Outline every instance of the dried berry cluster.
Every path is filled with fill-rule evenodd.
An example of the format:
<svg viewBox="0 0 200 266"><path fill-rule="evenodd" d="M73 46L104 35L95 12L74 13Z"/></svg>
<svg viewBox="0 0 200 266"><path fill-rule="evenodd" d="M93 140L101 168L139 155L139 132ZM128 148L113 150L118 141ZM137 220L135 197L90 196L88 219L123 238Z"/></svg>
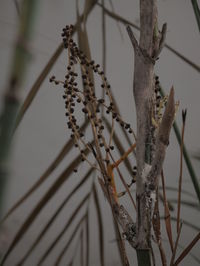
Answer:
<svg viewBox="0 0 200 266"><path fill-rule="evenodd" d="M114 121L118 122L121 126L131 134L134 134L129 124L123 121L120 115L118 114L114 105L110 91L110 85L105 77L104 72L100 69L100 65L95 63L93 60L89 60L78 47L72 38L73 26L71 25L64 28L62 34L64 46L68 51L68 62L67 71L64 82L56 80L55 76L50 77L50 82L54 82L56 84L62 84L64 88L64 93L63 97L65 101L67 123L68 127L71 131L71 138L73 138L76 147L78 147L82 155L83 160L87 160L86 156L84 155L83 148L87 147L95 155L96 153L95 148L85 141L84 132L80 130L80 127L77 122L75 109L79 110L78 116L80 117L80 105L82 106L81 111L89 120L92 130L94 138L95 137L100 148L103 148L106 154L115 148L111 144L113 129L110 134L109 141L106 141L104 131L105 127L102 118L101 110L104 108L107 114L110 114L112 118L112 124L114 127ZM101 80L101 87L105 92L105 99L96 97L94 86L91 74L92 72L99 76ZM83 85L83 90L80 89L77 82L78 74L75 70L75 65L80 65Z"/></svg>

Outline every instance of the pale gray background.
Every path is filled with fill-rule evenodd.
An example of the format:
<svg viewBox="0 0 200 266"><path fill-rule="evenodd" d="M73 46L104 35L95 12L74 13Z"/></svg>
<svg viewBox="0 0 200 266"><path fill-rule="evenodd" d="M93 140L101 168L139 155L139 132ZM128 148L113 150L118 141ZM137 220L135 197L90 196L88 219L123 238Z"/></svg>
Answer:
<svg viewBox="0 0 200 266"><path fill-rule="evenodd" d="M33 184L53 160L68 138L66 131L66 121L64 115L64 106L62 98L62 91L49 83L47 78L41 89L23 120L16 133L12 161L12 169L7 189L6 201L4 212ZM156 69L163 86L167 92L173 84L175 88L176 99L180 101L180 108L176 118L180 127L181 124L181 108L187 108L188 112L185 136L185 141L191 153L198 151L200 130L199 123L200 97L199 74L166 49L164 49L157 64ZM26 96L31 86L57 47L61 40L60 34L63 27L76 21L75 6L75 1L53 0L44 0L39 3L37 19L32 46L32 59L27 79L24 85L22 98ZM107 16L106 20L107 36L107 75L124 118L135 126L135 109L132 94L133 64L133 51L124 26L120 26L123 33L123 41L121 38L115 22ZM158 4L160 24L168 22L167 43L196 63L200 64L199 48L200 44L199 33L190 0L159 0ZM18 18L14 2L10 0L1 0L0 17L0 62L1 66L0 77L1 89L1 97L8 78L14 43L16 37ZM78 152L73 152L52 175L44 186L8 220L3 229L1 245L5 249L8 245L24 219L29 213L33 206L71 159ZM79 180L78 173L71 178L71 183L61 189L48 205L43 214L38 217L31 230L27 233L17 249L13 253L6 265L12 266L25 250L54 209L58 206L59 202ZM97 6L89 17L87 25L93 60L102 64L101 9ZM105 234L105 248L107 265L120 265L116 249L116 245L113 233L110 211L108 204L102 196L102 206L104 210ZM179 171L179 149L173 132L171 138L171 144L168 149L164 167L167 185L177 186ZM75 199L70 203L52 228L51 232L45 238L26 265L36 265L40 254L64 224L70 211L70 207L79 201ZM139 1L124 0L126 1L113 0L116 12L135 23L139 22ZM91 248L91 265L99 265L96 227L92 225ZM62 79L65 73L66 61L66 55L64 52L49 76L53 74ZM182 208L182 217L187 220L199 226L199 212L191 211L187 208ZM184 226L180 244L185 245L195 236L196 232ZM184 164L183 181L183 188L195 194L187 170ZM198 265L189 255L181 265ZM91 202L91 221L95 226L96 220L93 205ZM199 174L199 163L194 160L194 165L197 175ZM85 172L88 164L83 164L78 171ZM199 257L199 244L192 251ZM43 265L51 265L53 256L48 260ZM176 193L167 193L172 198L176 198ZM71 255L75 252L73 243L71 250ZM61 248L65 242L64 237L60 244ZM127 246L128 253L134 252ZM108 8L110 8L109 2L105 1ZM83 0L80 3L80 10L83 5ZM131 262L136 261L132 255ZM192 200L191 196L184 199ZM123 145L128 148L126 141ZM134 32L138 38L138 32ZM69 263L69 258L65 260ZM79 262L75 261L75 265Z"/></svg>

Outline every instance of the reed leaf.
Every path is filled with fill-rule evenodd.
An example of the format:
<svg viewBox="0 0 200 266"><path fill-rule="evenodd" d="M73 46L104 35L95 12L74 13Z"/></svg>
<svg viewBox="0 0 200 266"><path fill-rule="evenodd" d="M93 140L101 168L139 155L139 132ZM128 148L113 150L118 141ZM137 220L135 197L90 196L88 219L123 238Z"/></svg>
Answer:
<svg viewBox="0 0 200 266"><path fill-rule="evenodd" d="M198 72L200 72L200 66L199 66L190 60L173 48L170 45L166 44L165 43L165 47L182 60L189 65ZM104 9L105 13L110 17L126 25L130 25L137 30L141 30L140 29L137 25L126 19L115 13L110 11L104 7ZM96 4L102 8L103 8L103 6L99 3Z"/></svg>
<svg viewBox="0 0 200 266"><path fill-rule="evenodd" d="M197 0L191 0L193 8L197 23L199 30L200 33L200 11Z"/></svg>
<svg viewBox="0 0 200 266"><path fill-rule="evenodd" d="M33 210L25 221L20 228L13 240L2 260L1 264L2 266L5 262L8 256L17 244L22 238L23 236L29 228L41 211L58 190L64 183L69 177L70 175L77 166L81 163L82 159L82 155L78 155L73 161L63 172L57 179L50 188L44 195L40 201L37 204ZM89 149L85 149L84 153L87 155L89 151L87 150Z"/></svg>
<svg viewBox="0 0 200 266"><path fill-rule="evenodd" d="M86 174L82 179L69 194L63 201L59 206L55 212L51 217L47 223L43 228L34 242L28 250L22 259L18 264L18 265L22 265L27 259L35 248L40 242L49 229L51 225L52 225L56 218L68 202L74 194L78 192L88 179L92 173L94 169L92 168L90 168L88 172Z"/></svg>
<svg viewBox="0 0 200 266"><path fill-rule="evenodd" d="M76 216L79 212L80 210L83 206L85 202L89 199L90 193L88 193L81 201L77 207L73 212L68 221L65 225L64 227L54 240L48 247L44 254L42 256L39 261L38 266L42 265L42 264L47 257L51 252L56 245L63 236L71 224L74 220Z"/></svg>
<svg viewBox="0 0 200 266"><path fill-rule="evenodd" d="M84 216L80 219L75 228L72 232L70 237L63 249L61 251L56 260L54 265L57 266L59 265L63 257L67 251L69 247L76 235L80 227L85 219L86 215L82 215Z"/></svg>
<svg viewBox="0 0 200 266"><path fill-rule="evenodd" d="M99 240L100 256L101 266L104 266L105 264L104 247L104 235L103 222L102 215L101 213L99 200L97 190L95 183L94 182L93 189L94 201L97 214L98 222L99 236Z"/></svg>

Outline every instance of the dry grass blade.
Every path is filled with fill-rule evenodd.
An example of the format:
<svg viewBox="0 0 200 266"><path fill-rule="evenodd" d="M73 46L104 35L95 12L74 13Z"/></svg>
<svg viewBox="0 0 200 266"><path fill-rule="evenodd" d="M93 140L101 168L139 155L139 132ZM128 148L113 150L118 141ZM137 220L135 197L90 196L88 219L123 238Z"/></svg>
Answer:
<svg viewBox="0 0 200 266"><path fill-rule="evenodd" d="M76 2L76 6L77 22L77 26L78 42L80 50L82 50L88 59L91 61L91 53L89 43L87 30L86 25L86 18L84 21L83 28L82 30L81 22L81 18L79 14L78 5L77 0ZM94 77L93 72L89 67L88 72L89 70L89 76L92 83L94 84ZM84 14L87 14L87 10L90 5L90 3L89 2L93 0L87 0L85 4ZM84 74L81 67L82 75Z"/></svg>
<svg viewBox="0 0 200 266"><path fill-rule="evenodd" d="M64 146L59 153L55 159L47 169L30 189L24 194L14 205L6 214L2 220L1 223L5 221L23 202L42 184L49 176L55 169L57 167L67 154L72 148L74 144L73 140L71 138ZM80 130L83 131L85 130L88 124L88 121L85 121L83 125L81 126Z"/></svg>
<svg viewBox="0 0 200 266"><path fill-rule="evenodd" d="M56 245L63 236L64 234L67 230L71 224L82 207L87 200L89 199L90 193L88 193L81 201L80 203L74 211L70 217L68 221L64 227L61 231L57 236L55 239L49 246L39 261L38 266L42 265L42 264L47 257L51 252Z"/></svg>
<svg viewBox="0 0 200 266"><path fill-rule="evenodd" d="M116 169L121 181L124 186L126 191L128 194L131 201L133 205L135 210L136 210L136 204L132 196L129 188L127 184L120 171L118 166L116 166ZM111 154L110 155L110 156L112 159L114 163L115 163L115 162Z"/></svg>
<svg viewBox="0 0 200 266"><path fill-rule="evenodd" d="M70 238L69 239L62 250L61 251L59 255L56 260L54 265L57 266L59 265L63 257L67 251L69 247L76 235L81 225L85 219L86 217L86 215L84 215L77 224L75 228L71 234ZM81 239L80 240L81 242Z"/></svg>
<svg viewBox="0 0 200 266"><path fill-rule="evenodd" d="M63 43L61 43L56 50L43 70L31 88L22 106L21 107L17 117L15 129L17 128L21 121L24 115L31 104L33 100L38 92L43 82L47 76L51 69L54 65L64 48Z"/></svg>
<svg viewBox="0 0 200 266"><path fill-rule="evenodd" d="M31 104L36 95L45 79L57 60L64 48L63 43L61 43L56 50L39 76L33 85L24 102L19 112L16 123L15 129L17 128L21 121L24 115ZM89 7L88 5L87 15L90 13L94 6L96 2L97 1L92 1L92 3ZM78 24L78 22L76 22L76 24L74 26L74 33L76 32ZM83 21L84 17L84 14L80 16L80 21Z"/></svg>
<svg viewBox="0 0 200 266"><path fill-rule="evenodd" d="M171 221L171 217L169 209L167 200L166 196L166 192L165 185L164 174L162 170L161 175L162 185L163 191L164 207L165 221L165 225L168 237L169 242L170 244L171 250L173 253L173 239L172 232Z"/></svg>
<svg viewBox="0 0 200 266"><path fill-rule="evenodd" d="M62 210L67 203L71 198L85 183L88 179L92 173L94 169L92 167L86 174L83 178L77 185L63 201L52 216L51 217L47 223L43 228L34 242L26 253L22 259L18 264L18 265L22 265L27 259L35 248L40 242L44 236L47 232L50 227L55 220L58 215Z"/></svg>
<svg viewBox="0 0 200 266"><path fill-rule="evenodd" d="M120 35L122 40L123 40L123 35L122 31L120 27L120 25L118 21L116 21L116 24L118 28L119 32ZM110 6L111 6L111 10L114 14L115 12L115 10L112 0L109 0Z"/></svg>
<svg viewBox="0 0 200 266"><path fill-rule="evenodd" d="M180 264L180 263L191 250L198 241L199 241L200 237L200 231L197 235L191 242L184 250L178 258L173 265L174 266L176 266Z"/></svg>
<svg viewBox="0 0 200 266"><path fill-rule="evenodd" d="M178 232L180 224L180 216L181 202L181 198L182 184L182 180L183 164L183 154L184 138L185 126L186 112L187 114L186 110L184 111L182 111L182 123L183 121L182 130L181 138L180 153L180 167L179 182L178 193L177 210L177 232Z"/></svg>
<svg viewBox="0 0 200 266"><path fill-rule="evenodd" d="M175 257L176 255L176 251L177 249L180 236L182 227L182 223L180 223L179 230L178 231L176 240L173 251L170 263L170 266L173 266Z"/></svg>
<svg viewBox="0 0 200 266"><path fill-rule="evenodd" d="M102 215L101 213L99 200L96 187L95 184L93 186L94 200L97 213L98 220L99 236L99 242L100 254L101 266L103 266L105 265L104 246L104 235L103 224Z"/></svg>
<svg viewBox="0 0 200 266"><path fill-rule="evenodd" d="M115 131L113 135L113 140L115 144L118 149L121 156L125 153L125 149L124 149L122 144ZM133 173L132 174L132 169L129 159L128 161L128 157L126 157L124 161L124 163L131 177ZM103 117L103 121L104 121L107 128L110 133L111 130L111 126L109 122L106 117Z"/></svg>
<svg viewBox="0 0 200 266"><path fill-rule="evenodd" d="M104 73L106 73L106 18L104 9L102 8L102 64ZM105 99L105 90L106 89L102 88L102 98ZM102 5L104 8L105 2L104 4L104 0L102 0ZM102 113L103 115L104 108L102 109Z"/></svg>
<svg viewBox="0 0 200 266"><path fill-rule="evenodd" d="M174 207L170 201L171 200L167 200L167 204L169 209L169 211L174 211ZM159 194L159 198L163 203L164 205L164 198L162 194L160 192Z"/></svg>
<svg viewBox="0 0 200 266"><path fill-rule="evenodd" d="M89 261L90 253L89 255L90 249L90 237L89 222L89 212L87 209L86 218L86 266L89 266Z"/></svg>
<svg viewBox="0 0 200 266"><path fill-rule="evenodd" d="M17 233L3 258L1 265L3 265L6 260L8 256L23 236L30 227L40 212L51 198L53 197L58 190L64 183L69 177L70 175L77 166L81 163L82 159L82 155L78 155L75 159L59 177L50 188L44 195L37 205L35 207L23 224ZM84 153L87 155L89 151L87 150L89 149L85 149Z"/></svg>
<svg viewBox="0 0 200 266"><path fill-rule="evenodd" d="M165 44L165 47L178 57L183 60L183 61L189 65L194 69L199 72L200 72L200 66L199 66L190 60L173 48L167 44ZM104 10L107 15L116 20L126 25L130 25L134 28L138 30L140 30L140 28L138 26L124 18L119 15L115 13L110 11L104 7ZM102 8L103 8L101 4L100 3L96 4L98 5Z"/></svg>
<svg viewBox="0 0 200 266"><path fill-rule="evenodd" d="M102 59L103 57L102 64L103 66L103 70L106 74L106 20L104 8L103 7L102 9L102 43L103 55ZM102 0L102 6L104 7L104 0Z"/></svg>

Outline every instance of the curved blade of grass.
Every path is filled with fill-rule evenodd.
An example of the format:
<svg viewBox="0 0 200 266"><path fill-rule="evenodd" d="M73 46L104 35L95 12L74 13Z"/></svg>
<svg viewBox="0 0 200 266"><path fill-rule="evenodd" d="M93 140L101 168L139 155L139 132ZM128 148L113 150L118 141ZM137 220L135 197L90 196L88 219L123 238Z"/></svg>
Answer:
<svg viewBox="0 0 200 266"><path fill-rule="evenodd" d="M58 215L62 210L67 203L76 192L83 186L90 176L94 169L92 168L89 169L89 170L83 178L77 185L63 201L59 206L55 212L51 217L47 223L43 228L34 242L24 256L20 261L18 264L18 265L22 265L27 259L35 248L40 242L49 229L52 224Z"/></svg>
<svg viewBox="0 0 200 266"><path fill-rule="evenodd" d="M198 5L197 0L191 0L192 4L196 19L199 30L200 32L200 11Z"/></svg>
<svg viewBox="0 0 200 266"><path fill-rule="evenodd" d="M13 240L2 260L1 265L3 265L6 260L8 256L23 236L29 228L41 211L52 197L53 197L58 190L64 183L69 177L70 175L77 166L81 163L82 159L82 155L78 155L73 161L59 177L53 184L50 188L44 195L40 201L37 204L33 210L25 221L20 228ZM85 148L84 152L86 156L90 150L86 149Z"/></svg>
<svg viewBox="0 0 200 266"><path fill-rule="evenodd" d="M19 126L19 125L26 112L34 99L40 88L45 79L54 65L64 48L63 43L61 43L56 50L49 60L48 62L31 88L18 114L15 129ZM89 14L92 10L94 6L96 3L96 1L92 1L92 5L88 6L87 14ZM78 24L78 22L76 22L76 23L74 26L74 30L73 34L76 32ZM84 17L84 12L80 17L80 21L83 21Z"/></svg>
<svg viewBox="0 0 200 266"><path fill-rule="evenodd" d="M174 266L176 266L180 264L180 263L186 256L191 250L198 241L199 241L200 237L200 231L197 235L191 242L184 250L178 258L173 265Z"/></svg>
<svg viewBox="0 0 200 266"><path fill-rule="evenodd" d="M80 219L72 233L69 239L64 247L57 258L54 265L57 266L59 265L62 259L70 245L75 237L81 225L85 219L86 217L86 215L82 215L84 216Z"/></svg>
<svg viewBox="0 0 200 266"><path fill-rule="evenodd" d="M197 203L191 201L181 200L181 205L184 205L190 207L188 208L193 208L199 211L200 211L200 205ZM177 199L169 199L169 201L173 203L177 203Z"/></svg>
<svg viewBox="0 0 200 266"><path fill-rule="evenodd" d="M182 189L182 194L184 194L192 197L196 199L196 196L190 192L186 190ZM171 191L173 191L177 193L178 191L178 189L174 187L169 186L165 186L165 189Z"/></svg>
<svg viewBox="0 0 200 266"><path fill-rule="evenodd" d="M54 240L49 246L39 261L38 266L41 265L56 245L67 230L80 210L86 201L89 199L90 193L88 193L81 201L78 206L74 211L70 217L68 221L64 227Z"/></svg>
<svg viewBox="0 0 200 266"><path fill-rule="evenodd" d="M171 221L171 217L168 205L168 203L166 195L165 182L163 170L161 172L162 187L163 189L164 207L165 221L165 225L168 237L169 242L170 244L171 250L173 253L173 245L174 247L173 242L172 230Z"/></svg>
<svg viewBox="0 0 200 266"><path fill-rule="evenodd" d="M181 219L182 224L187 226L193 229L193 230L200 231L200 227L193 224L183 219ZM172 216L171 217L171 221L176 222L177 220L177 218ZM165 219L165 217L161 217L161 219Z"/></svg>
<svg viewBox="0 0 200 266"><path fill-rule="evenodd" d="M57 60L64 48L63 43L61 43L56 50L41 73L31 88L18 113L15 127L15 131L19 125L27 110L31 104L39 90L46 77Z"/></svg>
<svg viewBox="0 0 200 266"><path fill-rule="evenodd" d="M97 212L98 223L99 235L99 240L100 256L101 266L104 266L105 264L104 247L104 237L103 222L102 215L101 213L99 200L97 191L96 186L94 183L93 187L93 191L95 207Z"/></svg>
<svg viewBox="0 0 200 266"><path fill-rule="evenodd" d="M89 210L87 210L86 217L86 266L89 266L89 262L90 252L89 254L90 250L90 238L89 223Z"/></svg>
<svg viewBox="0 0 200 266"><path fill-rule="evenodd" d="M178 57L183 60L183 61L189 65L194 69L199 72L200 72L200 66L199 66L190 60L173 48L167 44L165 44L165 47ZM130 25L137 30L141 30L140 29L138 26L124 18L119 15L115 13L110 11L104 7L104 10L107 15L112 18L126 25ZM103 8L101 4L99 3L96 4Z"/></svg>
<svg viewBox="0 0 200 266"><path fill-rule="evenodd" d="M190 175L193 185L195 191L198 199L200 203L200 186L198 180L198 179L195 172L187 150L185 145L183 145L183 153L184 159ZM176 122L176 120L173 124L173 128L179 145L181 145L181 136L180 131ZM165 94L163 88L160 85L160 93L164 98Z"/></svg>
<svg viewBox="0 0 200 266"><path fill-rule="evenodd" d="M32 187L16 202L6 214L2 220L1 223L5 221L23 202L42 184L56 168L72 148L74 144L73 140L71 138L64 146L59 153L55 159L47 169L40 177ZM83 125L82 125L80 130L83 131L85 130L88 125L88 120L86 120Z"/></svg>

